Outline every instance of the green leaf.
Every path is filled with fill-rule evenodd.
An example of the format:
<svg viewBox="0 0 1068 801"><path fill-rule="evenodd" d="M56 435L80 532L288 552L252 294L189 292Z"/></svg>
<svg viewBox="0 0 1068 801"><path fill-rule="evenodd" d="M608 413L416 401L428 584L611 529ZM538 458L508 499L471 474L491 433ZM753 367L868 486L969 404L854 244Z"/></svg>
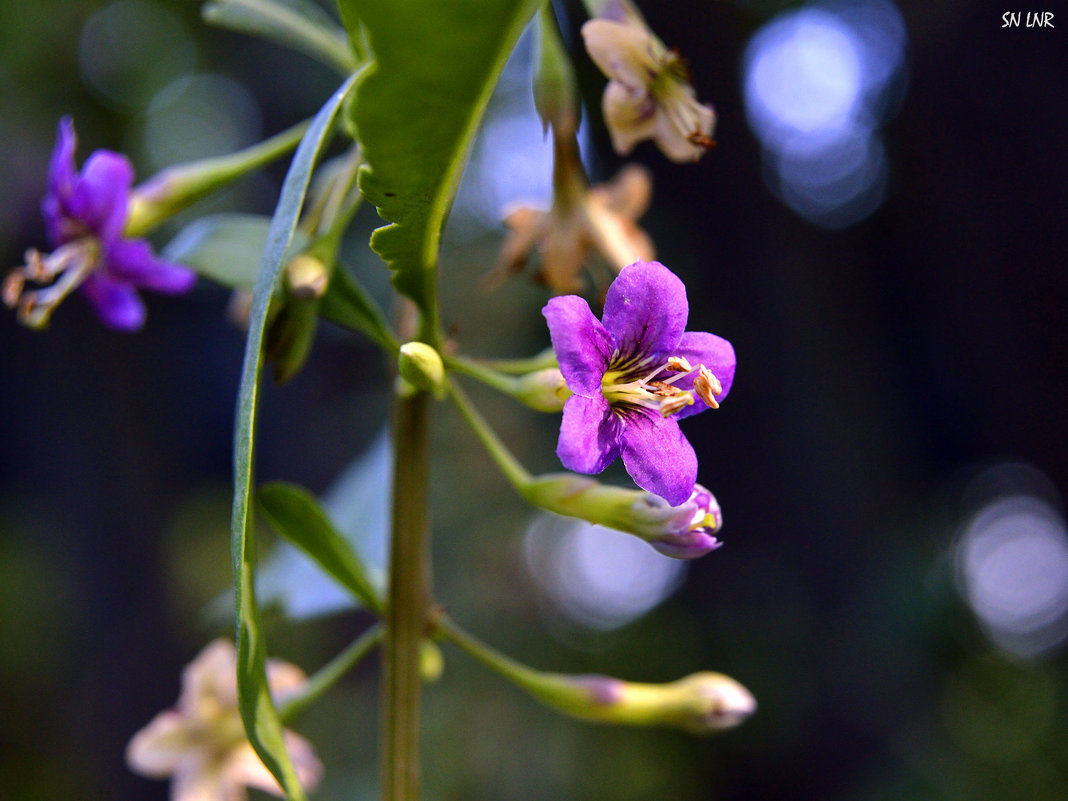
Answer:
<svg viewBox="0 0 1068 801"><path fill-rule="evenodd" d="M203 18L211 24L259 37L302 52L335 69L343 75L349 75L359 68L358 60L344 31L318 6L309 0L217 0L206 4L202 9Z"/></svg>
<svg viewBox="0 0 1068 801"><path fill-rule="evenodd" d="M378 613L382 613L382 604L359 557L345 537L339 533L313 496L301 488L290 484L276 482L261 487L258 492L261 509L274 529L283 537L317 562L323 570L347 589L367 608Z"/></svg>
<svg viewBox="0 0 1068 801"><path fill-rule="evenodd" d="M499 75L522 30L540 3L534 0L339 0L342 19L354 37L365 30L374 58L358 86L351 110L365 162L358 187L390 225L375 230L370 246L390 267L395 288L415 302L424 315L423 337L436 344L438 326L435 275L442 230L474 135Z"/></svg>
<svg viewBox="0 0 1068 801"><path fill-rule="evenodd" d="M253 214L221 213L200 218L187 225L166 245L161 254L163 258L190 267L199 274L225 286L236 288L251 288L255 282L271 222L267 217ZM298 231L288 251L287 258L307 247L308 239Z"/></svg>
<svg viewBox="0 0 1068 801"><path fill-rule="evenodd" d="M343 265L337 266L327 291L320 304L320 315L340 325L362 333L395 355L399 347L392 330L376 303L359 283L353 279Z"/></svg>
<svg viewBox="0 0 1068 801"><path fill-rule="evenodd" d="M330 134L339 111L355 82L351 77L338 90L318 113L299 146L287 173L270 227L254 290L240 386L234 449L234 494L231 529L231 539L237 613L238 685L240 711L250 742L265 765L278 780L290 800L302 801L305 797L285 748L280 719L271 699L265 673L266 646L259 624L253 573L256 551L251 503L254 444L260 380L263 368L263 345L268 308L283 267L285 254L291 245L313 167Z"/></svg>

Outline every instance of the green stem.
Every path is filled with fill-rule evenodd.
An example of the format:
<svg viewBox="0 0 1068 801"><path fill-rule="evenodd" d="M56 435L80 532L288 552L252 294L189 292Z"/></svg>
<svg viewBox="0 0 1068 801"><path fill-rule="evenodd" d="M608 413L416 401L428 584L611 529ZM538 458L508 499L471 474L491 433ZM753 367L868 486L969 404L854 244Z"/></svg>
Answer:
<svg viewBox="0 0 1068 801"><path fill-rule="evenodd" d="M520 494L524 494L534 479L498 437L483 416L471 403L463 391L454 382L450 382L449 393L460 412L474 431L504 475Z"/></svg>
<svg viewBox="0 0 1068 801"><path fill-rule="evenodd" d="M125 232L126 236L141 236L212 191L286 154L298 145L310 125L310 121L305 121L250 147L227 155L174 166L165 169L135 189L131 197L130 213Z"/></svg>
<svg viewBox="0 0 1068 801"><path fill-rule="evenodd" d="M420 392L408 397L396 397L394 405L394 467L390 577L383 656L382 776L384 801L416 801L419 797L419 728L421 679L420 670L420 648L426 630L431 593L429 553L430 526L428 497L429 477L429 395Z"/></svg>
<svg viewBox="0 0 1068 801"><path fill-rule="evenodd" d="M447 368L469 376L507 395L514 395L519 381L514 377L480 363L461 356L454 356L443 354L442 358Z"/></svg>
<svg viewBox="0 0 1068 801"><path fill-rule="evenodd" d="M326 665L309 678L299 694L292 697L279 707L279 714L283 722L290 722L301 714L316 701L346 673L361 661L382 640L383 632L382 624L377 624L366 631Z"/></svg>
<svg viewBox="0 0 1068 801"><path fill-rule="evenodd" d="M437 632L481 663L524 689L532 690L539 685L539 672L520 663L479 640L459 627L447 615L441 615L435 622Z"/></svg>
<svg viewBox="0 0 1068 801"><path fill-rule="evenodd" d="M487 667L522 689L541 702L566 714L586 718L590 717L591 694L589 685L579 677L536 670L520 663L479 640L459 627L443 614L435 623L438 632Z"/></svg>
<svg viewBox="0 0 1068 801"><path fill-rule="evenodd" d="M558 362L555 352L552 348L548 348L534 356L521 359L481 359L473 363L497 372L515 375L521 375L552 367L558 367Z"/></svg>
<svg viewBox="0 0 1068 801"><path fill-rule="evenodd" d="M603 8L610 0L583 0L583 5L591 18L598 18L602 13Z"/></svg>

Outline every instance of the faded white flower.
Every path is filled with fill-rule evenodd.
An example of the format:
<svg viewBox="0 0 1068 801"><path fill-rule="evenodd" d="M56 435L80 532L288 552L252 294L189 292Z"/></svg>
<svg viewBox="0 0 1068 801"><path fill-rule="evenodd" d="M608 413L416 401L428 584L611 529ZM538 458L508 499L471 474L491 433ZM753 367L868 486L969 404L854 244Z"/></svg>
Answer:
<svg viewBox="0 0 1068 801"><path fill-rule="evenodd" d="M668 158L677 162L697 161L714 143L711 137L715 121L713 108L697 101L685 64L677 53L668 49L647 26L636 9L627 0L615 0L604 5L602 17L585 22L582 32L588 54L609 80L602 99L604 118L616 152L626 156L638 142L651 138Z"/></svg>
<svg viewBox="0 0 1068 801"><path fill-rule="evenodd" d="M219 639L208 645L183 671L181 692L175 708L163 711L132 738L126 750L126 760L131 770L149 778L172 778L171 801L245 801L248 786L282 796L284 792L254 751L245 734L238 708L236 677L236 650L230 641ZM301 784L307 790L315 789L321 778L323 769L309 741L291 731L284 730L285 744ZM307 678L295 665L270 659L267 664L268 684L276 701L300 689Z"/></svg>
<svg viewBox="0 0 1068 801"><path fill-rule="evenodd" d="M491 287L523 269L534 249L542 256L537 278L557 294L580 293L584 290L583 271L588 265L595 250L615 273L634 260L655 258L653 241L637 222L649 206L652 193L652 181L648 170L638 164L625 165L611 181L590 188L582 167L573 133L567 131L560 133L554 127L554 193L552 207L547 211L527 206L515 207L505 213L504 223L510 230L503 243L497 263L485 282Z"/></svg>

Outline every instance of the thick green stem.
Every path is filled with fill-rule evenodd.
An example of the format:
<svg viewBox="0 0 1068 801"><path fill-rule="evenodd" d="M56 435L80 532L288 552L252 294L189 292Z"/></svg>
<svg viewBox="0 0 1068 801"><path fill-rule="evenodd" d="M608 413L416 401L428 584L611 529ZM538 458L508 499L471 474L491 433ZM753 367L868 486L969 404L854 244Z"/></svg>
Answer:
<svg viewBox="0 0 1068 801"><path fill-rule="evenodd" d="M430 584L429 544L430 528L428 496L429 476L429 395L420 392L408 397L397 397L394 406L394 447L395 457L392 512L393 521L389 597L386 613L386 630L383 652L383 701L382 750L383 801L416 801L419 797L419 729L421 678L420 671L420 647L426 632L431 593Z"/></svg>

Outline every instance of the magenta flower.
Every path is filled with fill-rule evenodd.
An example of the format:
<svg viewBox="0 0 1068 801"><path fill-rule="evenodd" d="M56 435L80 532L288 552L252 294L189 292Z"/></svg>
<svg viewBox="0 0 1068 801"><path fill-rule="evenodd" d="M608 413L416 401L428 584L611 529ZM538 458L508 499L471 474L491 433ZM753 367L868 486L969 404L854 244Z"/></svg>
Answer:
<svg viewBox="0 0 1068 801"><path fill-rule="evenodd" d="M557 453L566 468L584 474L600 473L620 455L636 485L665 499L672 507L684 504L693 495L697 474L696 454L679 427L678 419L717 406L729 391L737 362L730 342L710 333L684 331L689 312L684 284L659 262L639 261L624 268L608 290L602 322L595 319L584 299L574 295L552 298L543 309L563 376L573 394L565 403Z"/></svg>
<svg viewBox="0 0 1068 801"><path fill-rule="evenodd" d="M3 284L3 298L8 307L18 306L20 320L31 327L44 327L58 303L79 286L101 320L111 328L126 331L137 331L144 323L145 309L136 289L141 288L175 295L191 290L197 275L187 268L158 259L147 240L124 237L134 170L126 156L101 149L90 155L80 173L75 166L76 135L70 118L60 120L58 138L49 166L48 187L42 205L47 234L55 251L45 255L33 249L27 251L25 265L11 272ZM42 287L26 291L27 280Z"/></svg>
<svg viewBox="0 0 1068 801"><path fill-rule="evenodd" d="M722 528L723 519L720 506L712 493L700 484L695 484L688 500L680 506L674 507L678 512L658 536L648 538L652 547L666 556L679 559L695 559L719 548L724 544L714 535ZM656 497L649 495L648 499L652 500Z"/></svg>

